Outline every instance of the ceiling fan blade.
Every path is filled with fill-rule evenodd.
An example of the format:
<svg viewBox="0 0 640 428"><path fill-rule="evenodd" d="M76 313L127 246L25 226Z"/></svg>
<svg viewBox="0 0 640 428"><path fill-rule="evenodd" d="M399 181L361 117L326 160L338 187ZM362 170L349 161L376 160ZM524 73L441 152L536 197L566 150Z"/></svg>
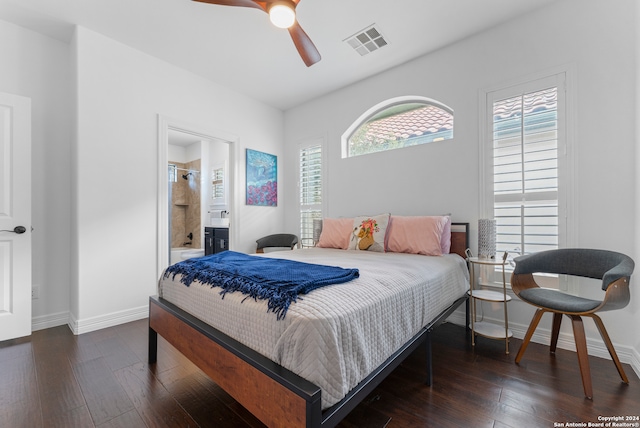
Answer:
<svg viewBox="0 0 640 428"><path fill-rule="evenodd" d="M321 60L321 56L317 49L309 37L297 22L297 20L288 30L296 47L306 66L309 67Z"/></svg>
<svg viewBox="0 0 640 428"><path fill-rule="evenodd" d="M252 0L192 0L195 1L200 2L217 5L230 6L238 6L243 7L256 8L261 10L266 11L264 4L266 2L255 2Z"/></svg>

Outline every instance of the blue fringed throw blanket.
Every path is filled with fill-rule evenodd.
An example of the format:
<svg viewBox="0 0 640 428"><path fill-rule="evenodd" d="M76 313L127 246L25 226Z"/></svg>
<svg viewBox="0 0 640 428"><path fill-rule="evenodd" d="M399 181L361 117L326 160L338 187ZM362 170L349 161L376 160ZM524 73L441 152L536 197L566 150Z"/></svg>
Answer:
<svg viewBox="0 0 640 428"><path fill-rule="evenodd" d="M182 275L181 282L188 286L194 281L222 288L221 295L237 290L251 298L268 300L268 310L276 313L278 321L283 319L291 303L296 301L299 294L305 294L317 288L327 285L345 283L360 276L358 269L347 269L339 267L313 264L289 260L275 259L249 255L232 251L226 251L213 255L185 260L167 268L163 276L168 279L173 273L173 279L178 274Z"/></svg>

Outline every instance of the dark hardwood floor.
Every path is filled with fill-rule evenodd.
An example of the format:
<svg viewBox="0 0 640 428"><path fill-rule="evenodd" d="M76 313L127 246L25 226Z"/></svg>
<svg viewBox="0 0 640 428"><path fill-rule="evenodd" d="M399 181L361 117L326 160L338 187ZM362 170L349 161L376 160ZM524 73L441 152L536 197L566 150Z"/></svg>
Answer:
<svg viewBox="0 0 640 428"><path fill-rule="evenodd" d="M74 337L66 325L36 332L30 337L0 343L0 427L20 428L55 427L124 427L258 427L262 424L169 345L160 338L158 364L150 366L146 363L147 341L147 320L142 320ZM612 361L590 357L594 391L593 402L584 398L575 352L561 350L551 357L546 346L531 343L520 366L512 362L521 341L512 339L512 355L505 355L503 342L479 338L475 350L471 349L462 327L444 323L433 335L434 383L432 387L425 386L424 350L417 350L338 426L345 428L355 427L556 427L560 424L598 422L598 416L640 416L640 382L629 365L624 365L631 384L622 384Z"/></svg>

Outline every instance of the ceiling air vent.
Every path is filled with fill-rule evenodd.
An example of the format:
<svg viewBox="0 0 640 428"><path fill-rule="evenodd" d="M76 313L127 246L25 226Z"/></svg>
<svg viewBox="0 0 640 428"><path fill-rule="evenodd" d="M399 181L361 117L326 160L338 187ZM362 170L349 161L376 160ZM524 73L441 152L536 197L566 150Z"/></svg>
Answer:
<svg viewBox="0 0 640 428"><path fill-rule="evenodd" d="M387 45L387 42L379 31L372 24L371 26L344 40L346 42L362 56L374 51Z"/></svg>

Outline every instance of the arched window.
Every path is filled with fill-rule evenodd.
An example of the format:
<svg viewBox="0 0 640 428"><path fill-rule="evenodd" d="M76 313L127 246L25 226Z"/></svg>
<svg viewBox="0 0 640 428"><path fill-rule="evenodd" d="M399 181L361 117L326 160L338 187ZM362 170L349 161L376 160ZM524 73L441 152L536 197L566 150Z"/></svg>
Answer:
<svg viewBox="0 0 640 428"><path fill-rule="evenodd" d="M412 96L414 97L399 97L385 101L375 106L362 115L345 133L342 138L342 158L350 157L444 140L453 139L453 110L443 104L431 99Z"/></svg>

